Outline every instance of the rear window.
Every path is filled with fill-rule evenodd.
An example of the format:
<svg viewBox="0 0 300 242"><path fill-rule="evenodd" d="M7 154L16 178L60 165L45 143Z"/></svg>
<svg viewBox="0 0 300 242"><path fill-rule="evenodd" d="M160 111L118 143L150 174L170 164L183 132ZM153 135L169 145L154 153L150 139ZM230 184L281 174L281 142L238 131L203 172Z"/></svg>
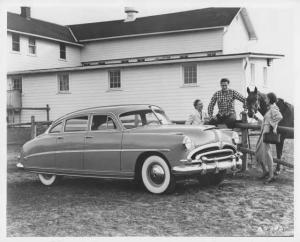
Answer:
<svg viewBox="0 0 300 242"><path fill-rule="evenodd" d="M65 128L65 132L70 132L83 131L87 131L88 127L88 116L80 116L76 117L66 120Z"/></svg>

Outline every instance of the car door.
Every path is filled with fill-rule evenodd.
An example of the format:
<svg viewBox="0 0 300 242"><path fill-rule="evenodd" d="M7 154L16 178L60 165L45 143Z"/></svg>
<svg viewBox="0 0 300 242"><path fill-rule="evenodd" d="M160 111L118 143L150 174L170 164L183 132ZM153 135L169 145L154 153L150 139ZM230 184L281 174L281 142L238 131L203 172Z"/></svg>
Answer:
<svg viewBox="0 0 300 242"><path fill-rule="evenodd" d="M100 175L107 176L117 176L120 172L120 163L121 147L122 133L120 128L115 120L111 114L92 114L91 119L89 131L86 138L84 158L84 169L87 173Z"/></svg>
<svg viewBox="0 0 300 242"><path fill-rule="evenodd" d="M87 133L88 125L88 115L78 115L65 119L64 131L61 136L57 136L57 141L56 162L56 166L60 171L70 173L80 173L83 168L83 157L84 149L85 137Z"/></svg>

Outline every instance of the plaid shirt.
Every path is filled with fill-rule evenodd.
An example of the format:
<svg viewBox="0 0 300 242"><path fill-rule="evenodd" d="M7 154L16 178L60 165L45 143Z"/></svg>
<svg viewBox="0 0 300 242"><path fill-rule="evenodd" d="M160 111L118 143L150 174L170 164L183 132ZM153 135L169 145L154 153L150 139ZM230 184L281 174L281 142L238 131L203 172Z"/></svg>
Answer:
<svg viewBox="0 0 300 242"><path fill-rule="evenodd" d="M243 103L243 107L246 108L246 100L241 94L234 90L230 89L226 90L228 91L223 91L221 90L216 92L213 96L209 104L208 109L208 114L210 118L213 116L213 110L216 103L217 102L218 107L219 111L218 113L223 116L224 115L228 115L234 113L235 113L234 104L234 100L238 100L242 102Z"/></svg>

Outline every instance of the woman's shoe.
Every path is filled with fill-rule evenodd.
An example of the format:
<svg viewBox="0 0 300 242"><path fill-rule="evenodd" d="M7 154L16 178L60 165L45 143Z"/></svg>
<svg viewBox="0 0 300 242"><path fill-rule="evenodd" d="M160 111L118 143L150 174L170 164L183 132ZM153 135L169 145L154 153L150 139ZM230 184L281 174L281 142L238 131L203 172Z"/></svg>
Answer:
<svg viewBox="0 0 300 242"><path fill-rule="evenodd" d="M274 177L270 177L264 181L264 184L268 184L276 180L275 179Z"/></svg>

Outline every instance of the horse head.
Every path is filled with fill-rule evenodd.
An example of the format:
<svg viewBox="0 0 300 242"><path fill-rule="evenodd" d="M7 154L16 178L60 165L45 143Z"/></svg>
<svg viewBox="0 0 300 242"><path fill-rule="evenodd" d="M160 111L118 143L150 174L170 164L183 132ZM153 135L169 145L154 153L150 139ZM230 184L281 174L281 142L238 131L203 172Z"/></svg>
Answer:
<svg viewBox="0 0 300 242"><path fill-rule="evenodd" d="M258 110L260 105L259 100L259 96L257 88L255 87L254 91L251 92L249 88L250 87L247 87L247 91L248 95L246 99L247 106L248 112L248 116L251 118L253 118L254 114L257 113Z"/></svg>

